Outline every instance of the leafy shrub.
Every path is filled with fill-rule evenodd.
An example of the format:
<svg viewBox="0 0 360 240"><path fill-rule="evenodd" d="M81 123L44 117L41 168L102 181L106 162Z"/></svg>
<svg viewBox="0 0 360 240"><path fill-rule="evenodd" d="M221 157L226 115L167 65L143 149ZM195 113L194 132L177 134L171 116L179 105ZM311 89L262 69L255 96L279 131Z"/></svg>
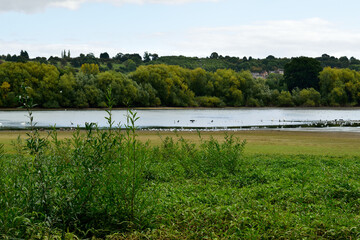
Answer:
<svg viewBox="0 0 360 240"><path fill-rule="evenodd" d="M233 175L237 173L242 162L242 155L246 142L235 138L231 135L226 135L223 143L213 138L209 140L203 140L200 135L201 144L198 148L195 144L189 142L182 138L175 142L172 138L168 137L163 140L161 148L156 148L154 155L158 162L162 164L162 172L166 172L172 173L172 177L176 176L179 177L191 178L201 176L224 176ZM166 181L170 178L170 176L166 176L162 173L162 176L155 176ZM159 173L159 171L153 170L154 174Z"/></svg>
<svg viewBox="0 0 360 240"><path fill-rule="evenodd" d="M41 137L38 131L34 127L31 109L28 108L31 128L26 141L17 143L18 153L12 157L4 157L0 146L0 210L0 231L3 237L32 239L37 238L41 239L55 235L65 236L67 232L75 233L78 237L105 236L115 230L137 229L148 226L153 221L151 216L153 204L148 203L156 199L154 192L145 179L145 174L150 162L147 146L136 141L135 123L137 119L136 114L129 110L128 121L125 132L119 129L114 130L111 112L111 107L107 119L110 126L108 130L100 130L95 123L86 123L85 135L78 129L73 135L72 139L64 140L59 140L55 129L45 137Z"/></svg>

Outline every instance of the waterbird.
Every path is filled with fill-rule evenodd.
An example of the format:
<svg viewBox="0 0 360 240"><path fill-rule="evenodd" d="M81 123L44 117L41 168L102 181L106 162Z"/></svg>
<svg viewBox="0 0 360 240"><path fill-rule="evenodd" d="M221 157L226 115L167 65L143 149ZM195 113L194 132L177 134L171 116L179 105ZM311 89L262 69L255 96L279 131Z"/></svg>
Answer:
<svg viewBox="0 0 360 240"><path fill-rule="evenodd" d="M189 120L193 123L195 120Z"/></svg>

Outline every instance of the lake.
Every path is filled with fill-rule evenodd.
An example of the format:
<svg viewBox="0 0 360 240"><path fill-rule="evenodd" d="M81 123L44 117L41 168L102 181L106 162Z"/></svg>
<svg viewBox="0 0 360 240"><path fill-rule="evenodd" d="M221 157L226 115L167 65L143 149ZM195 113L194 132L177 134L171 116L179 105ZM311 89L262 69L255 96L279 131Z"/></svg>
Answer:
<svg viewBox="0 0 360 240"><path fill-rule="evenodd" d="M339 109L297 108L226 108L224 109L160 109L136 110L137 114L140 118L135 124L140 128L194 128L192 129L200 128L217 129L236 128L279 127L294 127L299 130L298 126L306 127L312 125L323 126L325 130L332 130L325 127L334 124L337 125L352 125L357 127L350 127L350 130L344 127L340 130L353 131L359 131L360 117L360 108ZM60 128L69 127L84 127L86 122L93 122L97 123L99 127L107 127L107 121L105 118L108 114L103 110L53 110L49 111L33 111L34 121L37 127L49 127L55 125ZM26 128L29 124L29 120L26 111L0 111L0 128ZM127 110L113 110L113 118L117 125L119 122L123 127L126 122Z"/></svg>

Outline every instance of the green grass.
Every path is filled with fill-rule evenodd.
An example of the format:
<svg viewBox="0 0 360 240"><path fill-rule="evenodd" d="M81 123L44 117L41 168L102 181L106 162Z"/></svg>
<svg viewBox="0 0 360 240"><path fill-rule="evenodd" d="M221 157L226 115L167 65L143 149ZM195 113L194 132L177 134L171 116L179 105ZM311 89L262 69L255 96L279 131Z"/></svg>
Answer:
<svg viewBox="0 0 360 240"><path fill-rule="evenodd" d="M298 132L270 130L266 131L250 130L246 131L228 132L240 139L246 139L247 143L245 151L245 154L304 154L319 155L342 156L360 156L359 146L360 146L360 133L317 132ZM199 143L199 136L197 132L170 132L138 131L138 140L144 142L149 141L150 146L157 146L161 145L163 139L167 137L171 137L175 139L183 138L195 144ZM26 131L0 131L0 143L4 143L6 151L12 151L12 146L11 142L16 140L19 135L24 140L26 136ZM223 140L225 132L201 132L202 138L207 139L212 137L219 141ZM71 138L74 131L58 131L58 135L59 139ZM46 136L47 132L43 131L41 136Z"/></svg>
<svg viewBox="0 0 360 240"><path fill-rule="evenodd" d="M245 131L229 133L220 132L202 133L181 132L177 133L136 131L130 126L127 131L100 131L88 127L87 131L77 132L60 131L52 133L46 140L46 132L27 134L23 131L0 131L0 143L4 143L5 155L0 154L0 238L10 239L15 238L40 239L45 238L70 238L75 235L80 238L138 239L360 239L360 139L357 133L332 133L261 131ZM23 142L12 147L10 143L20 135ZM247 141L244 147L243 138Z"/></svg>
<svg viewBox="0 0 360 240"><path fill-rule="evenodd" d="M358 175L359 167L358 159L331 159L320 157L299 156L295 157L288 157L260 156L262 155L246 159L242 169L239 173L226 179L212 178L205 178L176 181L161 184L163 204L163 212L164 218L162 222L166 227L169 235L176 233L178 238L189 238L196 239L205 238L236 239L248 238L264 239L268 238L283 239L318 238L334 239L359 238L359 179Z"/></svg>

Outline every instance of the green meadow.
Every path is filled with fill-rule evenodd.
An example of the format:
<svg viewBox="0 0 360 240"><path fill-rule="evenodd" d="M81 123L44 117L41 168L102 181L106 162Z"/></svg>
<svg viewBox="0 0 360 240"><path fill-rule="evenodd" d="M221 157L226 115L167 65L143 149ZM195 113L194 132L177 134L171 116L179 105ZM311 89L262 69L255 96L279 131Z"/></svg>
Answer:
<svg viewBox="0 0 360 240"><path fill-rule="evenodd" d="M360 133L302 132L280 131L275 130L223 132L169 132L137 131L131 123L126 130L100 130L92 125L81 131L0 131L0 142L3 146L0 155L0 238L9 239L222 239L356 239L360 237Z"/></svg>
<svg viewBox="0 0 360 240"><path fill-rule="evenodd" d="M359 156L360 137L360 133L342 132L299 132L276 130L244 130L242 131L213 131L215 132L207 131L200 132L201 138L208 140L212 137L220 142L224 140L225 133L231 135L242 140L246 140L246 147L243 154L299 154L323 155L340 156ZM183 138L192 143L199 144L199 133L190 131L179 132L163 131L136 131L137 139L144 143L148 141L150 146L160 146L166 137L170 137L176 140ZM0 131L0 144L4 144L5 151L13 151L12 143L19 137L24 140L26 136L27 131L23 130L17 131ZM75 131L66 130L57 132L58 138L62 140L71 138ZM48 134L48 131L40 131L40 135L45 138Z"/></svg>

